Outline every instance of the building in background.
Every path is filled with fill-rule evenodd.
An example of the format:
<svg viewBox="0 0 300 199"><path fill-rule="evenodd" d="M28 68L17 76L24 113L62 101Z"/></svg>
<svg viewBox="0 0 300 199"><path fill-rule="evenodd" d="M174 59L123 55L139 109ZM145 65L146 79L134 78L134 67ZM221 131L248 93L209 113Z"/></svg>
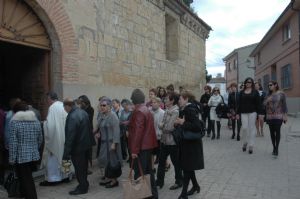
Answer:
<svg viewBox="0 0 300 199"><path fill-rule="evenodd" d="M218 87L220 89L220 93L223 97L225 95L226 91L226 81L224 77L221 76L223 75L219 73L218 75L217 73L217 76L211 79L208 84L209 85L212 87L212 90L214 87Z"/></svg>
<svg viewBox="0 0 300 199"><path fill-rule="evenodd" d="M256 43L254 44L253 44L238 48L234 50L225 57L224 56L223 60L225 64L225 71L226 87L229 87L231 83L238 83L239 86L247 77L251 77L254 78L254 73L255 69L254 64L254 58L249 56L252 51L257 45L257 43Z"/></svg>
<svg viewBox="0 0 300 199"><path fill-rule="evenodd" d="M57 0L53 1L37 0L0 0L0 95L5 97L3 104L7 104L10 97L32 98L33 105L39 109L45 118L47 108L44 96L50 90L57 92L62 99L67 96L75 98L84 94L90 97L93 106L95 106L99 97L105 95L115 98L128 98L134 88L140 88L147 91L150 87L165 86L171 83L177 87L183 84L188 90L197 91L205 85L205 59L206 43L211 27L202 20L187 6L191 1L178 0L174 1L166 0L104 0L75 1Z"/></svg>
<svg viewBox="0 0 300 199"><path fill-rule="evenodd" d="M270 80L274 80L278 82L280 87L287 95L287 103L289 111L290 112L296 113L300 111L300 79L299 48L299 37L300 15L299 2L294 2L295 4L292 8L293 0L286 8L272 26L259 43L256 48L252 51L251 56L255 58L255 65L256 69L255 74L255 79L262 83L264 91L268 91L268 84ZM299 8L294 8L296 4Z"/></svg>

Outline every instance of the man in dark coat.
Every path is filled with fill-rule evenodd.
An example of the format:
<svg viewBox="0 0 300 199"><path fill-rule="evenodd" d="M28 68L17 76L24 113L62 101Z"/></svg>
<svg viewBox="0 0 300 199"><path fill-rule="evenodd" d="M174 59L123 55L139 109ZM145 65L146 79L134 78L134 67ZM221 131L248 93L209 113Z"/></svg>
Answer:
<svg viewBox="0 0 300 199"><path fill-rule="evenodd" d="M134 163L135 178L138 178L140 175L138 163L139 160L141 162L141 166L144 174L150 174L152 194L152 198L157 199L158 195L157 188L155 184L155 180L152 165L152 153L153 149L157 147L157 142L154 124L154 119L151 113L145 104L145 96L143 92L139 89L135 89L132 93L131 98L132 101L135 106L135 108L132 114L129 124L129 129L128 142L132 160ZM138 158L138 161L134 160Z"/></svg>
<svg viewBox="0 0 300 199"><path fill-rule="evenodd" d="M65 142L63 160L65 162L71 159L73 163L75 170L76 177L79 183L75 190L69 192L70 195L75 195L84 194L88 192L89 183L87 180L87 170L88 164L89 152L92 146L91 130L91 126L88 114L83 110L76 107L74 101L68 98L64 100L64 108L68 115L66 119L65 134Z"/></svg>

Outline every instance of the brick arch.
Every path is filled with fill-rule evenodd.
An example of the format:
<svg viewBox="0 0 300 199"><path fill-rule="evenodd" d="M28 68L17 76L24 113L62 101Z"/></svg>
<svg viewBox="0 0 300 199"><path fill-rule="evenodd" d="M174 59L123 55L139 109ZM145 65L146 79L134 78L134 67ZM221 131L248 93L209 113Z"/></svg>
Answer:
<svg viewBox="0 0 300 199"><path fill-rule="evenodd" d="M51 82L53 90L54 90L62 95L63 91L62 88L63 88L62 84L66 82L70 83L79 81L78 72L78 46L75 33L72 24L61 0L24 0L30 6L40 19L43 23L46 29L51 41L52 52L51 61L52 82Z"/></svg>

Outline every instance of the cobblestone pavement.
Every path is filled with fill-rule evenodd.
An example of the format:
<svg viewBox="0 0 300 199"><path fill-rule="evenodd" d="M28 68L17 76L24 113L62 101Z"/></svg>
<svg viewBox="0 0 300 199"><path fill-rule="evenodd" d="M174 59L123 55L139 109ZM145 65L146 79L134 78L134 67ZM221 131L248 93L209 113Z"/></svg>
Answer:
<svg viewBox="0 0 300 199"><path fill-rule="evenodd" d="M282 137L280 145L278 158L271 156L272 146L267 125L264 126L265 137L256 137L256 143L254 149L254 153L251 155L242 151L242 141L230 140L231 132L226 126L224 121L222 122L221 139L213 141L206 137L204 139L205 169L196 172L198 181L201 187L201 192L188 198L207 199L300 199L300 129L294 127L300 124L300 119L289 118L289 122L282 127ZM94 198L109 199L117 199L122 198L122 186L111 189L107 189L98 185L100 173L95 164L93 169L93 173L89 178L90 186L88 194L77 196L71 196L67 193L77 185L76 179L69 183L54 187L40 187L36 184L39 199L60 199L75 198L90 199ZM172 169L166 173L165 186L159 190L159 197L162 199L176 199L179 195L181 190L170 191L169 188L174 182L174 170ZM128 164L125 164L122 177L119 180L125 179L128 174ZM0 192L0 199L7 198L6 194L2 189Z"/></svg>

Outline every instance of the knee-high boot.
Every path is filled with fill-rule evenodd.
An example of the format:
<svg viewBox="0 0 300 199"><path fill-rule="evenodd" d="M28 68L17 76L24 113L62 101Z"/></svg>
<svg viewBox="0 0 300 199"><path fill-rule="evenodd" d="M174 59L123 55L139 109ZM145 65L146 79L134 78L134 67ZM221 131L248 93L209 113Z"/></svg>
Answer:
<svg viewBox="0 0 300 199"><path fill-rule="evenodd" d="M217 139L220 139L220 131L221 125L220 121L217 121Z"/></svg>

